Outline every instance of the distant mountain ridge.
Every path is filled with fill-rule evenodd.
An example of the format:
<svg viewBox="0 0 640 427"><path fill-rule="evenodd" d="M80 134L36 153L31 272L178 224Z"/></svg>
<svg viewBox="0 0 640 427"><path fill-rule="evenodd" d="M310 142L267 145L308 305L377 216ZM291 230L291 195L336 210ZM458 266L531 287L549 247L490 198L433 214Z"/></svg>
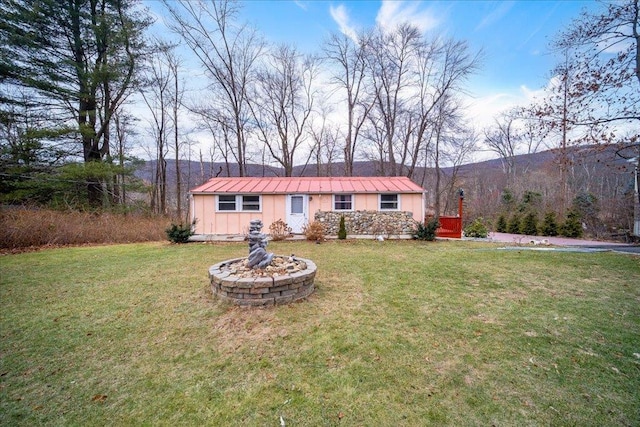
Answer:
<svg viewBox="0 0 640 427"><path fill-rule="evenodd" d="M633 171L633 165L615 153L619 149L614 146L575 146L567 149L565 155L565 161L572 165L587 163L599 163L623 171ZM183 182L190 188L197 186L216 176L239 176L239 169L237 164L226 164L222 162L205 162L181 160L179 164ZM514 156L513 161L516 169L526 168L535 170L551 166L555 163L559 165L561 156L558 148L534 153ZM295 166L293 170L293 176L344 176L344 162L337 162L330 165L321 165L319 175L317 165L313 164ZM457 166L457 175L462 178L470 174L475 175L480 174L484 171L500 172L505 166L505 159L498 158ZM269 165L247 164L247 176L258 177L284 176L284 169ZM380 166L379 162L369 161L356 161L353 166L353 176L379 176ZM134 173L137 177L148 183L152 183L156 161L147 161ZM167 182L170 188L175 185L176 180L175 165L175 160L169 159L167 163ZM414 172L414 179L420 186L425 176L429 176L434 173L434 168L417 168ZM444 176L451 176L456 168L446 167L440 169ZM632 157L630 150L626 150L627 156Z"/></svg>

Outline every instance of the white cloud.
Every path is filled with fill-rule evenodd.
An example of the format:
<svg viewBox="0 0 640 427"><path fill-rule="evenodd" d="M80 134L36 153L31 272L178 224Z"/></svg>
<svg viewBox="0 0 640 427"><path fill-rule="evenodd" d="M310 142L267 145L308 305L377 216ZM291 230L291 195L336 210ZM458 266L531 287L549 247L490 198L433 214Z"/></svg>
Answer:
<svg viewBox="0 0 640 427"><path fill-rule="evenodd" d="M301 9L306 11L308 8L308 2L299 0L294 0L294 4L296 4Z"/></svg>
<svg viewBox="0 0 640 427"><path fill-rule="evenodd" d="M330 13L333 20L337 23L339 27L341 32L350 38L355 41L357 40L357 33L356 29L354 25L350 23L350 18L346 7L342 4L335 7L332 4L330 7Z"/></svg>
<svg viewBox="0 0 640 427"><path fill-rule="evenodd" d="M396 0L383 0L376 18L376 24L385 31L390 31L395 29L399 24L407 22L416 27L420 32L425 33L435 28L440 24L440 20L436 17L432 9L428 8L422 8L422 3L419 1L413 1L409 2ZM336 6L331 5L329 9L331 17L338 25L341 32L354 40L357 40L358 26L354 24L348 11L344 4L340 4Z"/></svg>
<svg viewBox="0 0 640 427"><path fill-rule="evenodd" d="M437 27L440 22L435 16L433 11L429 8L425 9L421 8L421 2L417 1L408 2L392 0L383 0L382 5L378 13L376 20L377 24L384 30L389 31L394 29L401 23L407 22L413 25L423 33L431 30Z"/></svg>
<svg viewBox="0 0 640 427"><path fill-rule="evenodd" d="M469 100L468 103L467 116L474 125L476 127L480 129L492 125L497 114L510 108L518 104L517 97L507 93L497 93L476 98Z"/></svg>
<svg viewBox="0 0 640 427"><path fill-rule="evenodd" d="M529 105L536 100L544 96L545 89L532 90L523 84L516 93L511 93L501 92L473 98L468 98L466 102L468 106L467 113L467 117L475 127L481 129L487 126L493 125L495 119L500 113L516 107L524 107Z"/></svg>
<svg viewBox="0 0 640 427"><path fill-rule="evenodd" d="M502 2L498 2L499 6L491 12L483 17L481 21L475 29L477 30L485 28L494 24L504 17L514 5L516 3L513 1L506 1Z"/></svg>
<svg viewBox="0 0 640 427"><path fill-rule="evenodd" d="M546 87L538 89L531 89L525 85L521 85L517 91L513 92L505 92L493 93L473 98L467 98L467 112L466 117L478 131L495 125L495 118L499 117L500 113L505 112L513 108L529 106L545 97L546 91L558 83L558 78L555 77L550 79ZM474 157L474 161L481 161L496 158L496 154L484 145L481 138L479 146L480 150Z"/></svg>
<svg viewBox="0 0 640 427"><path fill-rule="evenodd" d="M542 88L534 90L530 89L525 85L520 85L520 91L523 95L527 103L531 103L541 99L544 97L547 90L547 88ZM558 78L554 76L550 81L547 87L551 87L558 83Z"/></svg>

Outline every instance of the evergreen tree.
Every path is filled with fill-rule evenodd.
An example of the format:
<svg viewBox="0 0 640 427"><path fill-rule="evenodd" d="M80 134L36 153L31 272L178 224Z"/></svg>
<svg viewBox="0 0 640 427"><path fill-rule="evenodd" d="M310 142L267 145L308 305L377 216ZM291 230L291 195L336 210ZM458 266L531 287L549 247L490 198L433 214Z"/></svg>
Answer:
<svg viewBox="0 0 640 427"><path fill-rule="evenodd" d="M597 234L599 227L601 223L599 217L600 208L598 199L592 193L579 192L573 200L572 205L572 210L574 210L579 217L581 222L585 224L587 231L591 234Z"/></svg>
<svg viewBox="0 0 640 427"><path fill-rule="evenodd" d="M345 219L343 214L340 218L339 224L338 239L344 240L347 236L347 233L345 223Z"/></svg>
<svg viewBox="0 0 640 427"><path fill-rule="evenodd" d="M515 198L511 190L507 188L506 188L502 190L501 197L501 203L508 209L512 208L515 204Z"/></svg>
<svg viewBox="0 0 640 427"><path fill-rule="evenodd" d="M520 234L521 224L521 220L520 216L516 213L514 213L511 217L508 223L507 228L507 232L509 233L516 234Z"/></svg>
<svg viewBox="0 0 640 427"><path fill-rule="evenodd" d="M579 214L573 208L567 213L567 217L565 221L560 230L560 234L566 237L576 238L581 237L583 233L582 224Z"/></svg>
<svg viewBox="0 0 640 427"><path fill-rule="evenodd" d="M465 237L480 238L486 238L488 234L488 230L486 225L484 223L482 218L476 218L471 224L467 225L464 229L464 233Z"/></svg>
<svg viewBox="0 0 640 427"><path fill-rule="evenodd" d="M533 212L529 212L524 218L521 225L521 234L530 235L537 235L538 230L537 229L537 221L538 223L537 215Z"/></svg>
<svg viewBox="0 0 640 427"><path fill-rule="evenodd" d="M504 214L501 214L498 218L496 225L496 232L506 233L507 231L507 222Z"/></svg>
<svg viewBox="0 0 640 427"><path fill-rule="evenodd" d="M539 208L542 203L542 196L540 193L531 191L525 191L522 197L521 203L519 204L518 208L520 212L537 212Z"/></svg>
<svg viewBox="0 0 640 427"><path fill-rule="evenodd" d="M102 162L109 157L110 143L110 126L112 117L138 83L136 73L144 52L143 33L151 21L137 11L136 3L131 0L77 0L64 2L56 0L6 0L0 10L0 82L16 91L2 91L0 98L3 113L15 105L27 105L46 111L47 122L41 128L58 129L74 129L68 136L72 141L79 143L84 162ZM95 207L102 202L102 184L99 177L87 176L86 187L89 200ZM30 96L25 100L11 95L20 88Z"/></svg>
<svg viewBox="0 0 640 427"><path fill-rule="evenodd" d="M558 236L558 225L556 220L556 216L555 212L549 211L545 215L542 226L540 231L543 236Z"/></svg>
<svg viewBox="0 0 640 427"><path fill-rule="evenodd" d="M413 234L413 238L417 240L434 241L436 238L436 234L437 230L440 225L437 218L432 218L425 223L420 222L416 222L416 227Z"/></svg>

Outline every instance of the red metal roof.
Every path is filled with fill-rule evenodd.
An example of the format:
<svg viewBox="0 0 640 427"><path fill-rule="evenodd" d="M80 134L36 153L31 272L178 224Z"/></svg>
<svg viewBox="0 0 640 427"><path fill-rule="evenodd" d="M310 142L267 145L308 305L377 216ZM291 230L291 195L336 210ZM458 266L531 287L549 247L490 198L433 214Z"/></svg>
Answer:
<svg viewBox="0 0 640 427"><path fill-rule="evenodd" d="M201 185L191 190L191 194L217 194L222 193L245 194L288 194L299 193L303 194L342 193L423 193L424 189L405 177L245 177L241 178L235 177L224 177L220 178L213 178Z"/></svg>

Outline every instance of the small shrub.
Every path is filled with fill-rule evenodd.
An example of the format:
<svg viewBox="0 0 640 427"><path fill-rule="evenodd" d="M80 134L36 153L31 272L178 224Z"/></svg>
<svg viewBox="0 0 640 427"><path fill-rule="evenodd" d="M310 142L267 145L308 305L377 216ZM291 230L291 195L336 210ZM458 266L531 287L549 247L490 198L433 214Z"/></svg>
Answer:
<svg viewBox="0 0 640 427"><path fill-rule="evenodd" d="M272 223L269 227L270 235L273 241L280 241L286 239L292 233L292 229L288 225L288 224L281 219L279 219Z"/></svg>
<svg viewBox="0 0 640 427"><path fill-rule="evenodd" d="M194 234L193 227L195 223L188 224L180 223L178 224L172 223L170 227L165 230L168 238L172 243L176 243L180 244L183 243L187 243L190 237Z"/></svg>
<svg viewBox="0 0 640 427"><path fill-rule="evenodd" d="M538 229L537 225L538 221L536 214L530 211L524 218L521 225L521 234L528 235L537 235Z"/></svg>
<svg viewBox="0 0 640 427"><path fill-rule="evenodd" d="M347 236L347 233L346 228L344 215L343 214L340 218L338 234L338 239L344 240Z"/></svg>
<svg viewBox="0 0 640 427"><path fill-rule="evenodd" d="M502 213L498 218L496 225L496 232L505 233L507 232L507 222L505 217Z"/></svg>
<svg viewBox="0 0 640 427"><path fill-rule="evenodd" d="M413 239L427 241L434 241L436 237L436 229L440 226L439 222L436 218L432 218L425 224L421 222L416 222L416 223L413 235L412 234Z"/></svg>
<svg viewBox="0 0 640 427"><path fill-rule="evenodd" d="M488 235L488 230L486 226L483 222L482 218L476 218L471 224L467 225L464 229L464 233L466 237L482 238L486 238Z"/></svg>
<svg viewBox="0 0 640 427"><path fill-rule="evenodd" d="M582 237L583 231L582 224L579 213L572 209L568 212L567 217L564 223L560 228L560 234L566 237L575 238Z"/></svg>
<svg viewBox="0 0 640 427"><path fill-rule="evenodd" d="M302 231L305 236L307 240L314 241L325 241L326 228L324 224L318 221L314 221L304 226Z"/></svg>
<svg viewBox="0 0 640 427"><path fill-rule="evenodd" d="M516 234L520 234L521 224L521 220L519 215L517 214L513 214L513 215L510 219L507 226L507 232L509 233Z"/></svg>
<svg viewBox="0 0 640 427"><path fill-rule="evenodd" d="M556 213L551 211L546 213L540 231L543 236L558 236L558 225L556 219Z"/></svg>

